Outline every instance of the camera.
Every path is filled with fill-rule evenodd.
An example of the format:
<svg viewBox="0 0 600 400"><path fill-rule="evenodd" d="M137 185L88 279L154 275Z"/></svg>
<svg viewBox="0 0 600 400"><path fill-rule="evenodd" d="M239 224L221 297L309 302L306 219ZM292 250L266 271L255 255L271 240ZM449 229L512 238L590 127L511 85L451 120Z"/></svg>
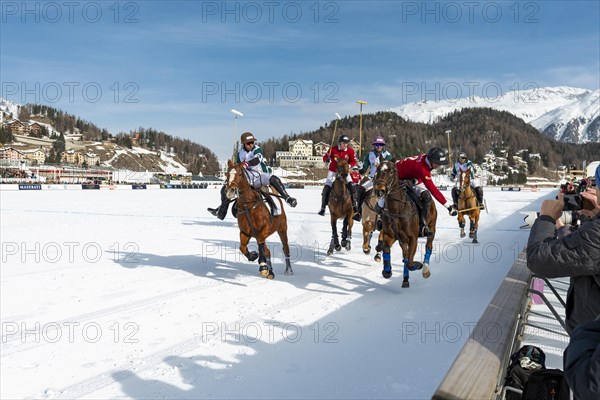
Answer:
<svg viewBox="0 0 600 400"><path fill-rule="evenodd" d="M582 209L583 207L583 200L580 194L565 194L564 196L564 200L563 211L578 211Z"/></svg>

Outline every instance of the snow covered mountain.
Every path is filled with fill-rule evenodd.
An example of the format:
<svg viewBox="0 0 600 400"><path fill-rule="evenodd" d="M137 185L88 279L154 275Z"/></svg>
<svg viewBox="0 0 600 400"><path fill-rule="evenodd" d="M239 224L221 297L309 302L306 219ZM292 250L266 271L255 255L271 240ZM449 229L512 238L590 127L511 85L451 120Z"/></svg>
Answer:
<svg viewBox="0 0 600 400"><path fill-rule="evenodd" d="M474 96L466 98L437 101L420 101L403 105L390 110L411 121L427 123L431 123L456 110L467 108L489 107L497 110L510 112L535 127L544 134L557 140L571 143L600 142L600 90L593 91L586 89L559 86L508 92L501 96L494 98L487 98Z"/></svg>

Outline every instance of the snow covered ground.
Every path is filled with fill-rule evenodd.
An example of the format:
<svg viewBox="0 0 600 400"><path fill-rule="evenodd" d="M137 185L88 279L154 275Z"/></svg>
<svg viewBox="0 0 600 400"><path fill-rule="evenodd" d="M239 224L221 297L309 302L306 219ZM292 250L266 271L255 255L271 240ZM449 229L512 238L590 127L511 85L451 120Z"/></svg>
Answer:
<svg viewBox="0 0 600 400"><path fill-rule="evenodd" d="M258 276L256 264L248 262L237 250L238 229L232 216L221 222L208 213L205 207L218 205L219 190L0 192L2 249L0 307L2 330L0 398L195 398L380 398L413 399L430 398L528 237L519 210L538 210L542 199L553 195L549 190L536 192L501 192L494 188L485 191L490 213L481 216L478 246L459 238L457 224L441 207L430 278L425 280L418 271L411 274L411 288L401 289L400 248L393 249L394 276L388 281L381 276L381 266L361 252L361 225L355 225L351 250L325 257L330 235L329 217L319 217L320 188L289 191L300 200L297 208L287 210L295 276L284 276L281 249L276 235L270 240L276 277L272 282Z"/></svg>

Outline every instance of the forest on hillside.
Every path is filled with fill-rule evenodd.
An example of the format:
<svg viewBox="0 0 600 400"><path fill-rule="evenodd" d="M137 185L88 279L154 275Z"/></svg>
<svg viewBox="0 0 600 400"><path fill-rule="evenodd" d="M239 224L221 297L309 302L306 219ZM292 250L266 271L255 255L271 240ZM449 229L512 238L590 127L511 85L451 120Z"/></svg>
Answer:
<svg viewBox="0 0 600 400"><path fill-rule="evenodd" d="M375 136L381 135L385 138L388 150L397 158L410 156L426 152L431 146L448 147L448 135L446 131L450 130L451 151L455 155L461 151L466 152L471 160L477 163L483 162L484 156L488 151L499 155L501 150L507 151L509 160L517 151L525 149L526 153L538 153L544 166L552 170L561 165L580 165L583 160L591 161L598 159L600 152L600 143L576 144L558 142L543 135L533 127L514 115L504 111L499 111L488 108L469 108L451 113L433 125L408 121L393 112L379 112L372 114L363 114L363 156L373 148L370 144ZM315 143L322 142L331 144L335 123L334 120L314 131L285 135L280 138L272 138L260 143L267 158L272 159L276 150L288 150L288 141L300 139L311 140ZM338 123L336 136L343 133L358 141L360 117L358 115L342 118Z"/></svg>

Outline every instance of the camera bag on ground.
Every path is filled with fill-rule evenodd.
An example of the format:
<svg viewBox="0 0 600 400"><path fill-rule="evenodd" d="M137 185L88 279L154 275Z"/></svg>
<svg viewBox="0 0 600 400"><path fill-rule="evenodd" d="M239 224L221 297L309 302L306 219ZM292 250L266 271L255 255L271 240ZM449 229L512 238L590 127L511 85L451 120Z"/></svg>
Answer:
<svg viewBox="0 0 600 400"><path fill-rule="evenodd" d="M510 359L510 363L507 369L504 385L522 391L525 387L531 375L536 371L545 370L545 353L538 347L530 345L526 345L521 347L518 351L512 354ZM513 391L506 391L506 400L521 400L521 394Z"/></svg>
<svg viewBox="0 0 600 400"><path fill-rule="evenodd" d="M531 373L523 391L522 400L570 400L570 391L569 386L563 371L556 369L544 369L542 370L536 370L532 373Z"/></svg>

